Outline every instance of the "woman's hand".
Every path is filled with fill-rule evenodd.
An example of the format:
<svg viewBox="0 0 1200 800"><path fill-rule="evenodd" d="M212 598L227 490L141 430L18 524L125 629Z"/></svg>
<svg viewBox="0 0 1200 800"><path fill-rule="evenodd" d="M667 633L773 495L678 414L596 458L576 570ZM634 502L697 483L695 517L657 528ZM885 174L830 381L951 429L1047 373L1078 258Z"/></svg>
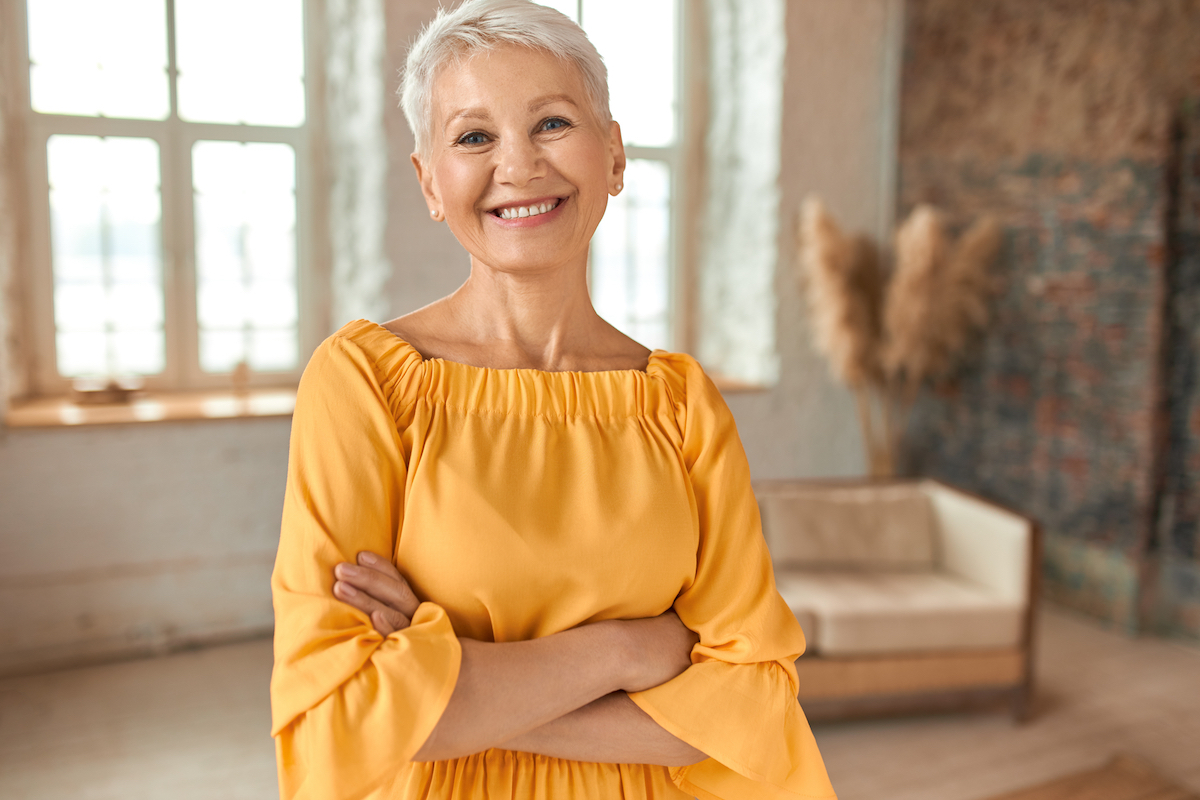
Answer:
<svg viewBox="0 0 1200 800"><path fill-rule="evenodd" d="M386 636L393 632L407 628L420 602L394 565L386 557L365 551L358 554L357 564L339 563L334 568L335 580L333 591L338 599L368 614L375 630Z"/></svg>
<svg viewBox="0 0 1200 800"><path fill-rule="evenodd" d="M630 656L624 689L629 692L642 691L669 681L691 666L691 650L699 641L699 637L682 623L673 610L656 617L623 621L622 626Z"/></svg>

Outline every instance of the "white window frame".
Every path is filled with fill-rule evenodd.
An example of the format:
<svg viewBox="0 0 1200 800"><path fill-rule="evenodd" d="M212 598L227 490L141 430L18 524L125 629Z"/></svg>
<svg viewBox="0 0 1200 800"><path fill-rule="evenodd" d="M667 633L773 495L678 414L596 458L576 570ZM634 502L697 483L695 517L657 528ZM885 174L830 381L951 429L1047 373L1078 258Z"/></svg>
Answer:
<svg viewBox="0 0 1200 800"><path fill-rule="evenodd" d="M704 152L708 102L707 61L708 33L706 10L703 3L676 0L679 4L676 38L676 60L677 134L672 176L671 217L671 310L670 330L674 351L695 352L698 299L696 292L700 252L698 219L704 206L704 192L707 187Z"/></svg>
<svg viewBox="0 0 1200 800"><path fill-rule="evenodd" d="M162 207L161 230L165 352L164 372L145 377L146 389L159 392L230 388L230 375L206 373L200 368L195 265L195 221L193 204L192 145L199 140L284 143L293 147L296 157L296 255L298 306L297 368L288 372L251 373L248 386L294 386L322 333L316 306L320 298L314 279L319 230L315 212L314 148L323 103L318 91L323 84L318 34L321 8L319 0L304 0L305 123L295 128L182 121L178 115L174 0L162 0L166 5L170 112L166 120L140 120L39 113L31 105L27 1L17 0L9 15L16 43L14 85L18 103L24 107L25 205L28 229L27 268L20 268L25 312L21 323L26 334L29 393L38 397L67 395L73 379L60 376L57 368L51 245L47 143L51 135L128 136L154 139L159 145Z"/></svg>
<svg viewBox="0 0 1200 800"><path fill-rule="evenodd" d="M650 160L665 163L669 171L669 240L667 249L668 279L667 333L670 350L690 351L693 341L691 320L693 304L691 279L696 251L693 245L693 227L690 221L699 205L695 190L701 185L700 170L703 160L698 158L703 121L695 118L695 111L703 107L703 70L697 63L702 52L697 43L703 40L697 34L702 31L701 9L684 0L671 0L676 6L675 47L675 137L672 144L664 146L623 145L627 160ZM575 20L583 19L584 0L575 0Z"/></svg>

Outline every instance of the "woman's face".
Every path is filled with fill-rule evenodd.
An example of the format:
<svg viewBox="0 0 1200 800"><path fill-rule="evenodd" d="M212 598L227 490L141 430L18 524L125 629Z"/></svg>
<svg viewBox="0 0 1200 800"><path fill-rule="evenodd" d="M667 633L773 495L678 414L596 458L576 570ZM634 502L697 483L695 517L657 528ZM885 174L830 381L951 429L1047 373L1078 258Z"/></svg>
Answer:
<svg viewBox="0 0 1200 800"><path fill-rule="evenodd" d="M545 53L516 46L506 46L476 55L441 72L433 86L431 147L426 159L414 153L413 162L430 210L442 213L454 235L476 260L503 272L533 272L571 264L586 265L587 246L606 208L607 198L621 183L625 160L618 125L597 120L577 67Z"/></svg>

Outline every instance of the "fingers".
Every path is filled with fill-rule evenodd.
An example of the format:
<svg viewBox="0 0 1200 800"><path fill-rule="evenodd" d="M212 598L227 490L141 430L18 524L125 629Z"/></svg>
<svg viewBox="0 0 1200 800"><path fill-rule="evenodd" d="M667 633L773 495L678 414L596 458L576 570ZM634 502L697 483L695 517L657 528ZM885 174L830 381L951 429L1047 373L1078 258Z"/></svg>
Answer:
<svg viewBox="0 0 1200 800"><path fill-rule="evenodd" d="M358 564L342 563L335 566L334 595L343 601L369 615L373 627L385 636L408 627L419 602L403 577L389 559L368 551L358 553Z"/></svg>
<svg viewBox="0 0 1200 800"><path fill-rule="evenodd" d="M373 569L393 578L403 580L398 570L391 560L378 554L368 551L359 551L357 558L357 563L362 566L368 568Z"/></svg>
<svg viewBox="0 0 1200 800"><path fill-rule="evenodd" d="M371 620L372 627L386 637L393 632L407 628L410 623L410 617L395 609L388 606L345 581L335 581L333 589L334 595L340 600L366 613Z"/></svg>
<svg viewBox="0 0 1200 800"><path fill-rule="evenodd" d="M395 610L399 611L410 620L420 602L398 570L389 560L378 555L364 551L358 555L359 564L341 563L335 566L335 578L349 584Z"/></svg>
<svg viewBox="0 0 1200 800"><path fill-rule="evenodd" d="M372 626L384 636L390 635L390 633L408 628L410 624L410 620L402 614L394 609L382 608L371 613Z"/></svg>

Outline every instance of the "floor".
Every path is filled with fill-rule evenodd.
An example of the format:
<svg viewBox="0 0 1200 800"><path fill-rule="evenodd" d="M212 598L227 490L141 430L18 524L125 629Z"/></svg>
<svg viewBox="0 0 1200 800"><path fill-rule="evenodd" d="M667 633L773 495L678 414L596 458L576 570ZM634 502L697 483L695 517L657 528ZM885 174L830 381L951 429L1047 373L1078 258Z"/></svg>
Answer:
<svg viewBox="0 0 1200 800"><path fill-rule="evenodd" d="M840 800L974 800L1100 764L1119 751L1141 756L1178 783L1200 790L1200 649L1158 640L1130 640L1063 611L1049 610L1041 615L1039 667L1042 685L1035 720L1020 727L1001 714L959 715L819 726L815 731ZM270 642L258 641L158 658L0 681L0 797L10 800L112 800L219 798L264 800L277 797L267 695L271 661Z"/></svg>
<svg viewBox="0 0 1200 800"><path fill-rule="evenodd" d="M1038 689L1032 721L1020 726L1000 714L942 716L878 722L826 725L816 728L816 736L840 800L978 800L1102 764L1119 752L1141 757L1169 779L1192 790L1200 790L1200 648L1152 638L1133 640L1103 629L1091 621L1066 612L1046 610L1039 620L1037 671Z"/></svg>

